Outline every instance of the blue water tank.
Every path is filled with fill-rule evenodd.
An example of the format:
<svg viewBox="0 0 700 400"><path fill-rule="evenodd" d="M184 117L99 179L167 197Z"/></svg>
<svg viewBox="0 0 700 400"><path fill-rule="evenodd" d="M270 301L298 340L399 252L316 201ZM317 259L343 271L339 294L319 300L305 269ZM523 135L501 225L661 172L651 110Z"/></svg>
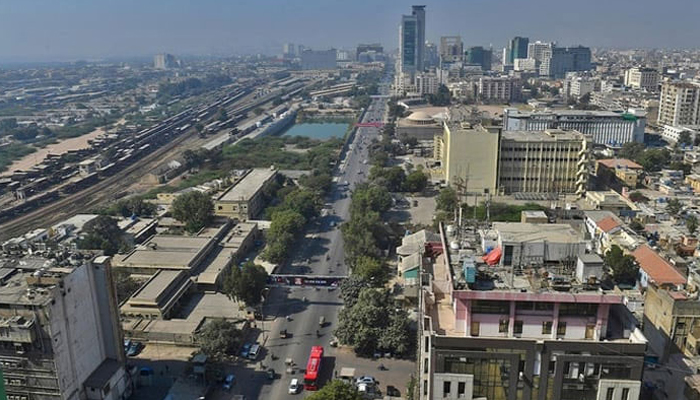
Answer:
<svg viewBox="0 0 700 400"><path fill-rule="evenodd" d="M474 261L470 256L469 258L465 259L463 263L463 271L466 283L474 283L476 280L476 267Z"/></svg>

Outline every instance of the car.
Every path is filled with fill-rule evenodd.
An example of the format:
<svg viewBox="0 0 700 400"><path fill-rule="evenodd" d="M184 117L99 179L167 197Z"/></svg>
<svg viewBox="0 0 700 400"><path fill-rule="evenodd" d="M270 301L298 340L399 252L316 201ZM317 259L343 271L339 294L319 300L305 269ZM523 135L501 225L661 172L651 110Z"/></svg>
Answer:
<svg viewBox="0 0 700 400"><path fill-rule="evenodd" d="M245 342L241 348L240 353L239 353L241 357L246 358L248 357L249 352L252 345L251 343L247 342L246 344Z"/></svg>
<svg viewBox="0 0 700 400"><path fill-rule="evenodd" d="M142 347L141 343L136 341L132 341L131 344L126 353L126 355L130 357L135 356L139 353Z"/></svg>
<svg viewBox="0 0 700 400"><path fill-rule="evenodd" d="M370 376L360 376L360 377L356 379L356 385L363 385L361 384L368 385L374 385L377 383L374 377Z"/></svg>
<svg viewBox="0 0 700 400"><path fill-rule="evenodd" d="M222 386L224 390L229 391L230 391L232 387L235 383L235 375L231 374L227 375Z"/></svg>
<svg viewBox="0 0 700 400"><path fill-rule="evenodd" d="M256 360L259 354L260 350L260 345L256 343L257 344L253 344L250 349L248 354L248 358L252 360Z"/></svg>
<svg viewBox="0 0 700 400"><path fill-rule="evenodd" d="M299 393L300 387L298 379L295 378L291 380L291 381L288 388L288 393L291 394L295 394Z"/></svg>

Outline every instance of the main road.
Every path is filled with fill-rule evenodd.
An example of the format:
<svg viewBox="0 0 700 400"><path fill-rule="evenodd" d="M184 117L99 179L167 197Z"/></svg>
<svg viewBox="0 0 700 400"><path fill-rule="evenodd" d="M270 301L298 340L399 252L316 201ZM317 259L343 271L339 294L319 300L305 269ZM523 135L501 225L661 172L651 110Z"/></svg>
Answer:
<svg viewBox="0 0 700 400"><path fill-rule="evenodd" d="M277 399L296 398L288 393L288 386L293 377L303 381L303 372L312 346L319 345L324 347L325 351L321 372L321 383L330 379L335 368L335 349L329 346L342 302L339 290L304 288L272 288L269 293L264 310L265 320L259 341L264 343L264 351L261 357L264 367L273 367L277 372L277 379L268 382L262 373L253 374L253 379L238 384L238 393L246 395L246 399ZM348 218L350 203L350 192L359 183L365 180L369 171L368 146L379 134L379 129L372 127L359 127L351 145L341 156L341 163L334 176L338 178L327 198L328 215L318 219L298 246L288 265L282 266L278 273L289 274L331 275L346 276L349 272L344 262L344 247L339 225ZM365 113L362 122L379 121L384 119L386 108L386 99L377 98L372 100ZM286 373L285 359L292 359L298 367L293 375ZM284 339L278 334L285 328L291 336ZM319 327L319 318L324 316L326 323L324 327ZM385 93L388 89L385 84L380 86L380 92ZM384 83L390 78L386 75Z"/></svg>

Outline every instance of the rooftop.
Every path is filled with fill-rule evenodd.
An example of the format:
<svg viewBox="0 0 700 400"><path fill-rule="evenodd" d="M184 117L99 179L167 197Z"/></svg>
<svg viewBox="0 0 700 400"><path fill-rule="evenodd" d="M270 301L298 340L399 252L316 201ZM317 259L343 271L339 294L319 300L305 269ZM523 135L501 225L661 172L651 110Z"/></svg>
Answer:
<svg viewBox="0 0 700 400"><path fill-rule="evenodd" d="M638 247L632 254L636 259L640 267L650 278L654 282L659 285L669 284L676 285L682 285L686 283L687 279L669 263L656 252L645 244Z"/></svg>
<svg viewBox="0 0 700 400"><path fill-rule="evenodd" d="M161 293L171 285L174 281L178 279L183 272L181 271L163 270L159 270L143 286L132 295L132 298L152 302L156 302Z"/></svg>
<svg viewBox="0 0 700 400"><path fill-rule="evenodd" d="M542 142L549 141L547 142L566 141L581 141L585 136L581 133L575 130L548 129L543 131L504 131L502 134L502 138L520 142L531 142L535 141Z"/></svg>
<svg viewBox="0 0 700 400"><path fill-rule="evenodd" d="M276 174L276 170L267 168L257 168L259 169L254 169L236 184L223 193L218 199L218 201L249 201L260 189L265 182L266 182Z"/></svg>
<svg viewBox="0 0 700 400"><path fill-rule="evenodd" d="M529 223L507 222L494 222L492 225L492 230L498 232L503 242L513 242L544 241L559 243L578 243L582 241L581 236L574 228L567 224L541 224Z"/></svg>
<svg viewBox="0 0 700 400"><path fill-rule="evenodd" d="M598 163L612 169L621 168L631 169L638 170L643 170L643 167L637 163L631 160L623 158L617 158L615 159L601 159L597 160Z"/></svg>
<svg viewBox="0 0 700 400"><path fill-rule="evenodd" d="M514 108L507 108L508 117L521 118L556 116L576 116L581 117L585 116L598 117L615 117L622 118L624 114L609 111L595 110L597 111L589 110L564 110L542 111L534 111L530 112L526 111L522 111Z"/></svg>

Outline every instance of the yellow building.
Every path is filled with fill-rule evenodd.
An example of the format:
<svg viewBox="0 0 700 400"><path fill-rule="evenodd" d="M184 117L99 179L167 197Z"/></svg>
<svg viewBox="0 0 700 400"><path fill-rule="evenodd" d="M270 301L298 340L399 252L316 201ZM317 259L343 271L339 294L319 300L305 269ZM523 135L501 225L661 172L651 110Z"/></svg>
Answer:
<svg viewBox="0 0 700 400"><path fill-rule="evenodd" d="M696 174L690 174L685 177L685 183L692 187L693 191L697 193L698 192L700 192L700 175Z"/></svg>
<svg viewBox="0 0 700 400"><path fill-rule="evenodd" d="M463 122L448 122L444 124L443 135L435 137L435 159L441 163L441 168L445 183L460 186L467 192L474 193L483 193L487 190L492 193L496 191L497 181L499 130L490 130L478 125L473 125Z"/></svg>
<svg viewBox="0 0 700 400"><path fill-rule="evenodd" d="M264 201L262 193L263 189L275 178L277 171L273 169L263 168L251 170L247 175L218 197L215 203L214 214L218 216L222 216L242 221L246 221L257 216L264 207Z"/></svg>

